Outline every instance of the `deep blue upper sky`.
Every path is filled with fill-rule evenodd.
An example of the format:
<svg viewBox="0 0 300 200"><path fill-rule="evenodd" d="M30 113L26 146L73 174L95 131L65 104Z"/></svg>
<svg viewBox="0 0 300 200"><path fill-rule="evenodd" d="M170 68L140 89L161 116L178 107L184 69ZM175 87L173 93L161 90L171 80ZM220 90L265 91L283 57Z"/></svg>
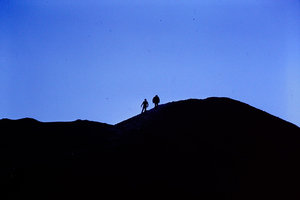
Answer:
<svg viewBox="0 0 300 200"><path fill-rule="evenodd" d="M157 93L161 98L162 103L190 98L204 98L212 96L224 96L239 100L299 125L300 119L300 0L191 0L187 1L177 0L44 0L0 0L0 118L16 118L30 117L43 121L69 121L79 119L86 119L114 124L137 114L141 111L140 105L145 97L150 101Z"/></svg>

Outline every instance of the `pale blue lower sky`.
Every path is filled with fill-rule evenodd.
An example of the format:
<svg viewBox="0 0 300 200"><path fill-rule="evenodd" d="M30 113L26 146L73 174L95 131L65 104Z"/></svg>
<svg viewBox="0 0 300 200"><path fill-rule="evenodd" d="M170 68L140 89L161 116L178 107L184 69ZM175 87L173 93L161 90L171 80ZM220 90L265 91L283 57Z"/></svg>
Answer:
<svg viewBox="0 0 300 200"><path fill-rule="evenodd" d="M75 0L1 0L0 5L0 90L1 94L0 105L0 118L16 118L31 117L43 121L69 121L79 119L86 119L114 124L140 113L140 105L144 98L151 100L156 93L161 97L162 103L190 98L204 98L212 96L224 96L239 100L296 124L300 124L300 2L296 0L267 0L187 1L183 2L178 0L142 1L127 0L121 2L117 1Z"/></svg>

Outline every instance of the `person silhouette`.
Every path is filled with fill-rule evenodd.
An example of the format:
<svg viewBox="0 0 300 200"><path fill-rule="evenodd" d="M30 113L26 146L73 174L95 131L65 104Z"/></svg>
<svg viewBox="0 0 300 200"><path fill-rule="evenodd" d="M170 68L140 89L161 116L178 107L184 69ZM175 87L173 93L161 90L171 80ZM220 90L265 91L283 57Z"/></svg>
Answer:
<svg viewBox="0 0 300 200"><path fill-rule="evenodd" d="M154 98L153 96L152 102L154 103L155 107L156 108L160 102L160 99L157 94Z"/></svg>
<svg viewBox="0 0 300 200"><path fill-rule="evenodd" d="M142 104L141 103L142 110L141 114L142 113L146 112L147 108L149 105L147 100L145 98Z"/></svg>

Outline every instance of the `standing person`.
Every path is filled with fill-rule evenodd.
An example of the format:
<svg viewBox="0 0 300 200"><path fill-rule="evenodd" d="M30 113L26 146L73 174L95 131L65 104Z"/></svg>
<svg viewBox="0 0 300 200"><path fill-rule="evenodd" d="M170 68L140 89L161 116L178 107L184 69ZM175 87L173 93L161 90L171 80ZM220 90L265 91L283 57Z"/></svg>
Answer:
<svg viewBox="0 0 300 200"><path fill-rule="evenodd" d="M154 98L153 96L152 102L154 103L155 107L156 108L160 102L160 99L157 94Z"/></svg>
<svg viewBox="0 0 300 200"><path fill-rule="evenodd" d="M146 112L147 108L149 105L147 100L145 98L142 104L141 103L142 110L141 114L142 113Z"/></svg>

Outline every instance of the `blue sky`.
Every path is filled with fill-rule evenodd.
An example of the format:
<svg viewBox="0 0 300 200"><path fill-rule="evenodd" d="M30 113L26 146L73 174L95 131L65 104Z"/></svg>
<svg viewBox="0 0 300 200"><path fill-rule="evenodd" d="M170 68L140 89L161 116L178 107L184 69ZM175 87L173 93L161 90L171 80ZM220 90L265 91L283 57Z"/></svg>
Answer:
<svg viewBox="0 0 300 200"><path fill-rule="evenodd" d="M300 126L300 1L296 0L196 0L185 1L173 0L106 0L0 0L0 90L1 94L0 105L0 117L16 119L26 117L31 117L41 121L69 121L79 119L85 119L114 124L140 113L140 105L145 97L149 100L158 93L163 103L191 98L204 98L214 96L224 96L242 101Z"/></svg>

